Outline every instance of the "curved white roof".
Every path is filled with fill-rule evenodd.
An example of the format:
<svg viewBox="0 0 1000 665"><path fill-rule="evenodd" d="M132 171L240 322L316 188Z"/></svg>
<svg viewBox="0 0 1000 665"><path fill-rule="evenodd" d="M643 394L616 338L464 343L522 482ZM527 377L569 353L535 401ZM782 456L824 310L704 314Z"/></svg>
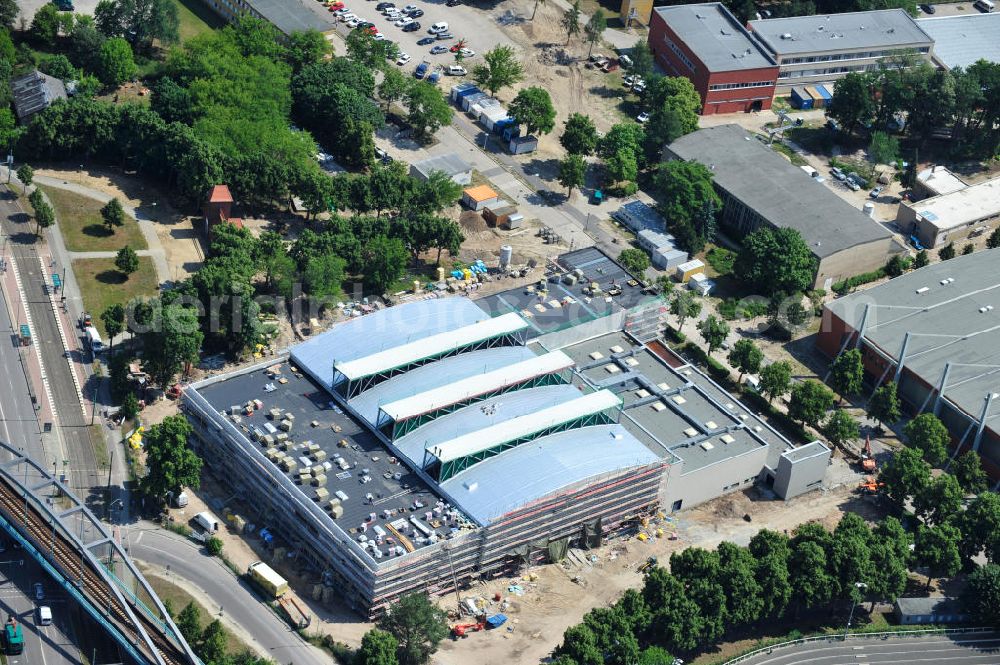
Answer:
<svg viewBox="0 0 1000 665"><path fill-rule="evenodd" d="M290 349L291 359L303 370L328 389L332 387L334 362L344 363L447 331L457 329L489 319L489 315L465 297L447 297L405 303L344 322L313 338Z"/></svg>
<svg viewBox="0 0 1000 665"><path fill-rule="evenodd" d="M531 379L571 368L575 362L561 351L555 351L550 353L505 366L460 380L383 405L382 410L392 419L398 421L440 409L495 390L525 382Z"/></svg>
<svg viewBox="0 0 1000 665"><path fill-rule="evenodd" d="M379 383L350 400L349 405L372 425L377 425L381 406L440 388L473 376L482 376L500 368L511 366L536 357L534 351L522 346L505 346L473 351L456 355L418 367Z"/></svg>
<svg viewBox="0 0 1000 665"><path fill-rule="evenodd" d="M540 498L598 476L621 470L657 463L660 459L621 425L616 424L579 428L542 437L479 463L442 483L441 488L457 501L465 512L482 524L487 524L492 520Z"/></svg>
<svg viewBox="0 0 1000 665"><path fill-rule="evenodd" d="M528 324L517 313L509 313L494 318L490 318L457 328L451 329L394 346L344 362L338 359L334 359L335 381L360 379L405 366L423 359L443 354L449 351L528 328Z"/></svg>

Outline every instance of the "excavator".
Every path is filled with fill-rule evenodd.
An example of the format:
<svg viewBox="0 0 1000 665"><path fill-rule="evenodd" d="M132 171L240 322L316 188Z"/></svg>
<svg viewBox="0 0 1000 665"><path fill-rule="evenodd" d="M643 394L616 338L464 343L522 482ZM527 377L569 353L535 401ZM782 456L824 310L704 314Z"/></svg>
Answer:
<svg viewBox="0 0 1000 665"><path fill-rule="evenodd" d="M476 616L476 622L474 623L459 624L452 627L451 631L453 639L466 638L470 632L478 632L484 630L486 625L486 618L485 614Z"/></svg>
<svg viewBox="0 0 1000 665"><path fill-rule="evenodd" d="M870 474L875 472L876 468L876 462L872 454L870 439L870 435L866 437L866 441L863 453L861 457L861 466L863 471Z"/></svg>
<svg viewBox="0 0 1000 665"><path fill-rule="evenodd" d="M873 495L878 494L879 491L885 487L885 482L877 482L874 476L868 476L858 485L858 491L867 495Z"/></svg>

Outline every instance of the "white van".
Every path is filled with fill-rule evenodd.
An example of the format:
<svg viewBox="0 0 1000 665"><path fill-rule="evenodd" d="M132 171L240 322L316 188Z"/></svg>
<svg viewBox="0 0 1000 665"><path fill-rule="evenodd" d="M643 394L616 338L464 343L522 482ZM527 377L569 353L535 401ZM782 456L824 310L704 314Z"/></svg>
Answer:
<svg viewBox="0 0 1000 665"><path fill-rule="evenodd" d="M52 613L50 607L46 606L40 606L38 609L38 624L44 626L52 624Z"/></svg>
<svg viewBox="0 0 1000 665"><path fill-rule="evenodd" d="M96 328L92 326L88 326L85 330L85 334L87 342L93 354L98 354L104 351L104 347L103 342Z"/></svg>
<svg viewBox="0 0 1000 665"><path fill-rule="evenodd" d="M459 65L449 65L447 70L447 74L451 76L464 76L467 74L467 70L463 67Z"/></svg>
<svg viewBox="0 0 1000 665"><path fill-rule="evenodd" d="M983 12L990 13L994 11L995 7L995 3L991 0L976 0L973 6Z"/></svg>
<svg viewBox="0 0 1000 665"><path fill-rule="evenodd" d="M219 530L218 520L209 512L205 511L197 514L192 519L193 523L210 534Z"/></svg>
<svg viewBox="0 0 1000 665"><path fill-rule="evenodd" d="M432 25L428 30L428 34L435 34L442 33L447 31L449 26L447 22L439 22Z"/></svg>

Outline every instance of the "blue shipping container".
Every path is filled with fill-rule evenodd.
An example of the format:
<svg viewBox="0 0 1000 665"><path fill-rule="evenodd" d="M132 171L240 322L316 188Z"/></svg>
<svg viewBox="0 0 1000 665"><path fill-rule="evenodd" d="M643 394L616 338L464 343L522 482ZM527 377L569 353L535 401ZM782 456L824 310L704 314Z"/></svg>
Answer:
<svg viewBox="0 0 1000 665"><path fill-rule="evenodd" d="M791 104L794 108L804 110L813 109L813 98L802 88L791 88Z"/></svg>

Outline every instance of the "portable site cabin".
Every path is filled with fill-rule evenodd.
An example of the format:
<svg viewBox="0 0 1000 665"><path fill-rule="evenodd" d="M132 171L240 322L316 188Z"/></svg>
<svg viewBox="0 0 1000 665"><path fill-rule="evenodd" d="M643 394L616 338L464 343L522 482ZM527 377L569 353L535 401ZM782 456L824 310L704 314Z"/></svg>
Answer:
<svg viewBox="0 0 1000 665"><path fill-rule="evenodd" d="M469 112L473 105L477 104L483 100L489 97L487 94L480 91L461 97L461 106L463 111Z"/></svg>
<svg viewBox="0 0 1000 665"><path fill-rule="evenodd" d="M492 226L503 227L508 225L509 218L517 213L517 207L504 201L499 201L498 203L489 205L484 208L482 214L485 221Z"/></svg>
<svg viewBox="0 0 1000 665"><path fill-rule="evenodd" d="M807 88L808 91L814 100L814 108L825 108L829 103L832 98L831 92L823 85L814 85Z"/></svg>
<svg viewBox="0 0 1000 665"><path fill-rule="evenodd" d="M693 260L683 263L677 266L675 276L678 281L685 284L690 280L693 275L700 273L704 273L705 269L705 265L701 260L693 259Z"/></svg>
<svg viewBox="0 0 1000 665"><path fill-rule="evenodd" d="M527 136L520 136L511 140L508 144L508 151L512 154L526 154L536 151L538 144L538 139L533 136L529 135Z"/></svg>
<svg viewBox="0 0 1000 665"><path fill-rule="evenodd" d="M496 205L499 201L499 195L490 187L486 185L481 185L463 190L462 201L463 205L474 211L480 211L484 208L490 205Z"/></svg>
<svg viewBox="0 0 1000 665"><path fill-rule="evenodd" d="M792 107L797 109L804 110L812 109L814 106L814 102L813 98L804 87L795 87L791 89L790 95L790 99Z"/></svg>
<svg viewBox="0 0 1000 665"><path fill-rule="evenodd" d="M494 132L497 124L508 119L508 115L506 109L499 104L486 109L480 114L479 121L482 126L489 132Z"/></svg>
<svg viewBox="0 0 1000 665"><path fill-rule="evenodd" d="M461 100L466 96L482 92L476 85L468 82L465 82L456 85L451 88L450 99L451 97L452 102L460 104Z"/></svg>

